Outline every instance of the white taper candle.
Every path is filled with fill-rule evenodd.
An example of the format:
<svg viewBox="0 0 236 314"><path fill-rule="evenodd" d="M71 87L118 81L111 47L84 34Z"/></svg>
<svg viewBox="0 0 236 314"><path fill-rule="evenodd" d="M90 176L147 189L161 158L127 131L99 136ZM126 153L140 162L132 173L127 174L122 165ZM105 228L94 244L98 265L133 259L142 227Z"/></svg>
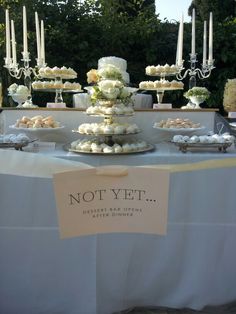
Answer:
<svg viewBox="0 0 236 314"><path fill-rule="evenodd" d="M36 31L36 35L37 51L37 57L39 62L41 58L41 45L40 40L41 42L40 35L40 28L39 23L38 14L39 13L35 12L35 21Z"/></svg>
<svg viewBox="0 0 236 314"><path fill-rule="evenodd" d="M206 66L207 52L207 23L208 22L204 21L204 25L203 40L203 64L204 68Z"/></svg>
<svg viewBox="0 0 236 314"><path fill-rule="evenodd" d="M16 66L17 62L16 51L16 46L15 31L14 22L15 21L11 20L11 32L12 48L12 58L13 66Z"/></svg>
<svg viewBox="0 0 236 314"><path fill-rule="evenodd" d="M10 61L11 55L10 40L11 40L10 35L10 26L9 15L9 11L7 8L5 12L6 32L6 62L8 63Z"/></svg>
<svg viewBox="0 0 236 314"><path fill-rule="evenodd" d="M44 22L45 21L41 20L41 57L42 63L45 63L45 41L44 26Z"/></svg>
<svg viewBox="0 0 236 314"><path fill-rule="evenodd" d="M211 63L213 60L213 15L211 11L210 13L209 28L209 52L208 61Z"/></svg>
<svg viewBox="0 0 236 314"><path fill-rule="evenodd" d="M28 54L28 48L27 33L27 21L26 8L27 7L23 6L23 52L25 56Z"/></svg>
<svg viewBox="0 0 236 314"><path fill-rule="evenodd" d="M192 34L191 49L191 54L195 55L194 54L196 53L195 48L195 30L196 32L195 28L196 30L195 21L195 10L193 7L192 16Z"/></svg>
<svg viewBox="0 0 236 314"><path fill-rule="evenodd" d="M178 65L179 55L178 56L179 52L179 47L180 33L180 25L179 23L178 34L177 42L176 55L176 65Z"/></svg>
<svg viewBox="0 0 236 314"><path fill-rule="evenodd" d="M183 39L184 23L184 18L182 13L182 17L180 23L179 36L178 53L178 63L177 65L181 66L182 64L183 47Z"/></svg>

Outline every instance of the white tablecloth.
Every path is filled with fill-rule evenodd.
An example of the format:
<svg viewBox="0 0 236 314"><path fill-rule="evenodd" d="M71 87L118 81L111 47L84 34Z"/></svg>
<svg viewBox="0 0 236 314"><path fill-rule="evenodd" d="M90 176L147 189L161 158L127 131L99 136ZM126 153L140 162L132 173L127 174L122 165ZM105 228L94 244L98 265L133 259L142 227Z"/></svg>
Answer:
<svg viewBox="0 0 236 314"><path fill-rule="evenodd" d="M0 155L0 253L0 313L9 314L37 314L42 313L59 314L107 314L134 306L160 306L201 308L206 305L222 304L236 299L236 252L235 247L236 229L235 192L236 160L230 160L232 167L206 169L210 164L203 165L202 170L176 171L171 174L169 204L168 231L166 236L135 234L116 234L96 235L60 241L51 174L61 168L63 171L85 166L73 162L24 153L9 152ZM55 161L55 169L51 167ZM5 170L9 164L11 169ZM18 170L20 164L22 171Z"/></svg>

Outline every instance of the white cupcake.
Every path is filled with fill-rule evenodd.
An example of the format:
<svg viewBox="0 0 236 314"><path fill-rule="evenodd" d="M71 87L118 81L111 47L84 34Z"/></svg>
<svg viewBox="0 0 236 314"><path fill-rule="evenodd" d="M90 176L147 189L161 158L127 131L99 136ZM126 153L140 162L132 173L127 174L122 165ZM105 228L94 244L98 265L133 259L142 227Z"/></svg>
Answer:
<svg viewBox="0 0 236 314"><path fill-rule="evenodd" d="M121 146L117 144L118 145L114 145L114 152L117 153L122 153L123 150Z"/></svg>
<svg viewBox="0 0 236 314"><path fill-rule="evenodd" d="M116 125L118 126L115 126L114 130L114 134L124 134L126 129L125 130L125 126L121 125Z"/></svg>
<svg viewBox="0 0 236 314"><path fill-rule="evenodd" d="M130 144L126 143L122 146L123 152L128 152L132 151L132 148Z"/></svg>
<svg viewBox="0 0 236 314"><path fill-rule="evenodd" d="M105 127L104 125L103 132L105 134L113 134L114 132L114 128L110 125L106 125Z"/></svg>
<svg viewBox="0 0 236 314"><path fill-rule="evenodd" d="M91 145L89 143L85 143L81 145L81 150L86 152L90 152L91 148Z"/></svg>
<svg viewBox="0 0 236 314"><path fill-rule="evenodd" d="M107 146L103 149L104 154L105 153L114 153L114 151L113 147Z"/></svg>

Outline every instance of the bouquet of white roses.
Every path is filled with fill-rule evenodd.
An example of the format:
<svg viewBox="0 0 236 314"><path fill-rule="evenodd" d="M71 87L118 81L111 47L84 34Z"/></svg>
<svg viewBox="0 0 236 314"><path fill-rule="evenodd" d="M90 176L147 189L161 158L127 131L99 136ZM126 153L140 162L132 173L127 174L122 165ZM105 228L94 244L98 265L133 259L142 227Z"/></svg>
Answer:
<svg viewBox="0 0 236 314"><path fill-rule="evenodd" d="M119 69L113 65L112 65L109 64L104 67L100 69L96 70L97 69L92 69L88 72L87 73L87 81L89 84L92 83L96 83L101 80L105 80L107 79L123 81L122 76L122 75Z"/></svg>
<svg viewBox="0 0 236 314"><path fill-rule="evenodd" d="M8 92L10 96L17 95L22 95L29 96L30 94L29 90L26 86L22 85L19 85L15 83L11 85L10 85L8 89Z"/></svg>
<svg viewBox="0 0 236 314"><path fill-rule="evenodd" d="M125 86L121 81L117 80L113 80L105 79L107 80L103 80L99 81L97 85L90 88L89 91L91 98L92 103L94 103L100 100L108 100L110 101L119 100L125 103L129 102L131 97L133 93L133 89Z"/></svg>

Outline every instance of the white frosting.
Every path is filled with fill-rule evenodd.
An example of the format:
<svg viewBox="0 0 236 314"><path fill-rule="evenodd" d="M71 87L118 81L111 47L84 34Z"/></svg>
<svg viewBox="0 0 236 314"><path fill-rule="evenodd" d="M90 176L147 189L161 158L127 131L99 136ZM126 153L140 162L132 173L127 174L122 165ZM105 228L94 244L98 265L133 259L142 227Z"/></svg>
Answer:
<svg viewBox="0 0 236 314"><path fill-rule="evenodd" d="M114 143L114 145L110 146L101 141L97 139L88 140L86 139L78 139L78 140L71 143L71 148L75 150L80 151L98 153L103 153L108 154L115 153L119 154L120 153L127 153L135 151L144 150L147 146L147 142L143 141L134 140L127 142L126 141L118 143Z"/></svg>
<svg viewBox="0 0 236 314"><path fill-rule="evenodd" d="M223 135L216 134L212 133L214 134L206 135L199 135L201 136L194 135L190 137L188 136L178 135L174 135L173 139L173 142L178 143L200 143L204 144L208 143L212 144L216 143L220 144L227 143L233 143L235 142L235 138L234 136L227 133L221 134Z"/></svg>
<svg viewBox="0 0 236 314"><path fill-rule="evenodd" d="M111 57L104 57L99 59L98 62L98 69L99 69L108 65L109 64L113 65L121 70L125 72L127 69L127 61L121 58L120 58L113 56L109 56Z"/></svg>
<svg viewBox="0 0 236 314"><path fill-rule="evenodd" d="M124 59L118 57L112 56L108 56L110 57L104 57L99 59L98 62L98 70L109 65L112 65L118 68L121 72L123 80L128 84L130 82L130 78L129 73L125 72L127 71L127 61Z"/></svg>

